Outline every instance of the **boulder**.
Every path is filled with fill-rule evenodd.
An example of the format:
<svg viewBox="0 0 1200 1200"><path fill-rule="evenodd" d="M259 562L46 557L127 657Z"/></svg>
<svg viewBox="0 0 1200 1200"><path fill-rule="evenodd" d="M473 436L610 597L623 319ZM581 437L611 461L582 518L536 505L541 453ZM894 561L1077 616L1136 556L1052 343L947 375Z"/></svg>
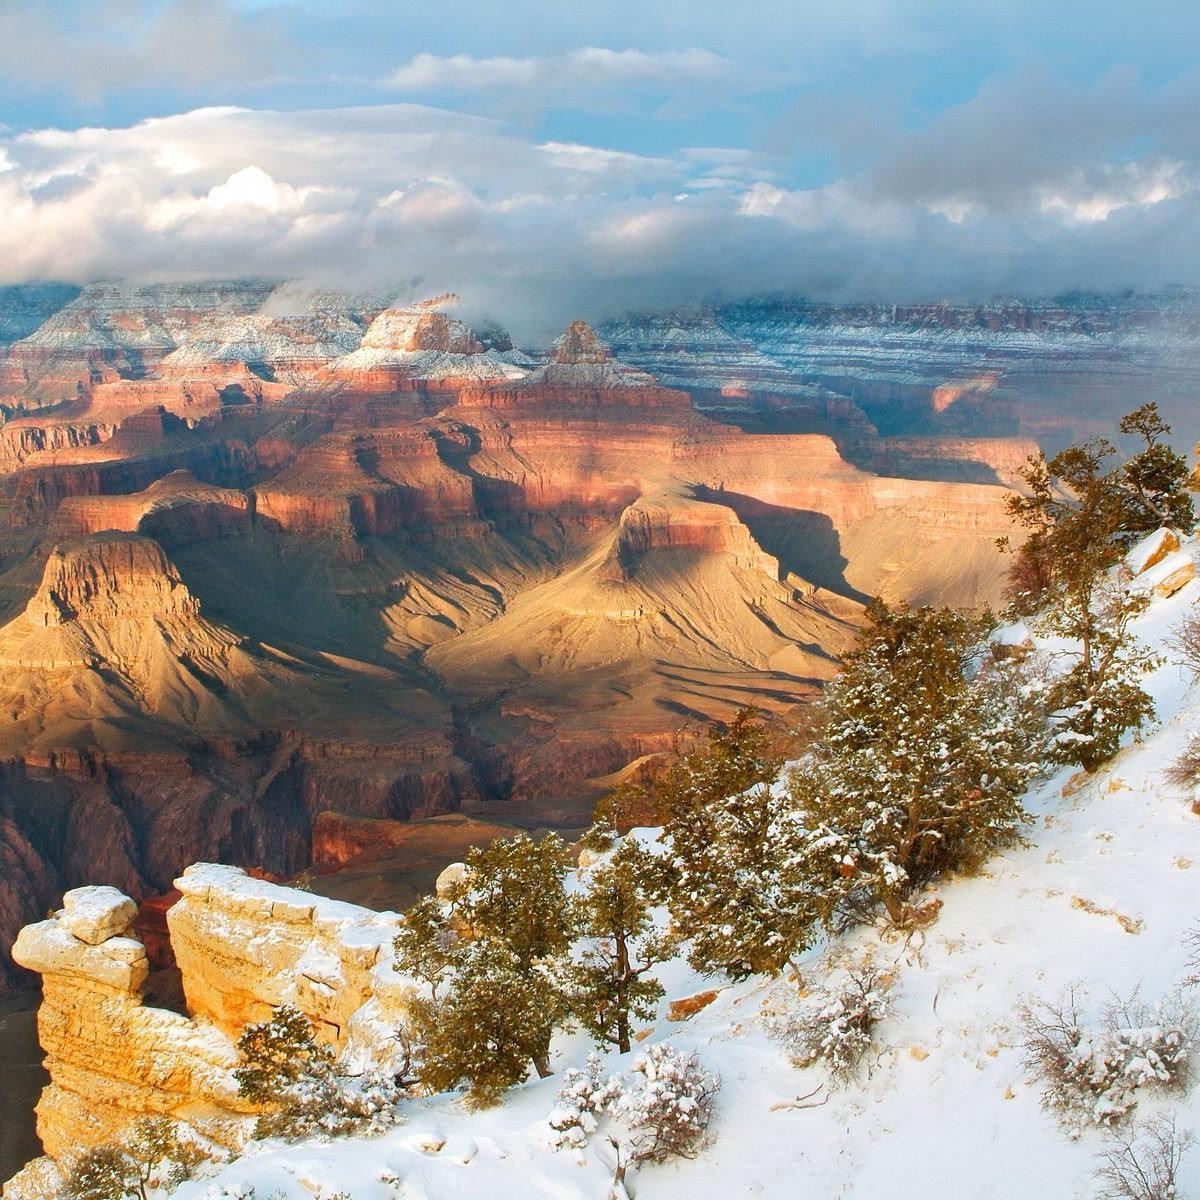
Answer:
<svg viewBox="0 0 1200 1200"><path fill-rule="evenodd" d="M134 901L115 888L106 886L86 886L67 891L63 898L62 924L73 936L90 945L97 946L111 938L120 937L128 932L137 914L138 908Z"/></svg>
<svg viewBox="0 0 1200 1200"><path fill-rule="evenodd" d="M470 873L468 868L464 863L454 862L444 868L438 876L435 886L435 894L440 899L448 899L456 889L468 879Z"/></svg>
<svg viewBox="0 0 1200 1200"><path fill-rule="evenodd" d="M1180 539L1174 531L1164 527L1157 530L1143 538L1126 554L1126 563L1134 576L1140 576L1170 555L1180 550Z"/></svg>

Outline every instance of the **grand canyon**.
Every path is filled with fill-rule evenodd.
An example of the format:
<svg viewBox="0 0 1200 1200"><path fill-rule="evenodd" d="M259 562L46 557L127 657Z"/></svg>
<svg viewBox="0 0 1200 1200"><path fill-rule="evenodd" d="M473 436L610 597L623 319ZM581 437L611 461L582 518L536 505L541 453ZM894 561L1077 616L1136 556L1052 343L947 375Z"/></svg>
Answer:
<svg viewBox="0 0 1200 1200"><path fill-rule="evenodd" d="M370 895L385 870L433 873L467 844L515 827L581 829L600 795L747 705L788 723L835 672L869 598L976 606L1001 600L1003 583L994 540L1011 531L1002 498L1037 441L1088 431L1063 380L1123 404L1142 377L1168 413L1186 403L1187 353L1200 354L1197 308L1176 298L896 309L814 306L781 300L572 323L552 344L516 348L497 320L470 327L453 295L395 303L284 284L242 282L196 285L29 286L0 292L0 456L3 532L0 548L0 976L10 987L26 979L7 955L18 929L78 883L111 883L139 900L165 894L187 863L214 859L286 876L315 867L328 887ZM1177 347L1171 371L1148 370L1165 339Z"/></svg>

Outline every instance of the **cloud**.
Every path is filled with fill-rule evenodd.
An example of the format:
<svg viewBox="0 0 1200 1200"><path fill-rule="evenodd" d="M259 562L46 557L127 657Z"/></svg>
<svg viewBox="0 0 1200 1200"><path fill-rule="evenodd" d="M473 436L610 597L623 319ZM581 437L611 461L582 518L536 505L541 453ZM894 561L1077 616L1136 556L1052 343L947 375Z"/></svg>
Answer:
<svg viewBox="0 0 1200 1200"><path fill-rule="evenodd" d="M423 95L442 93L498 93L531 101L544 108L557 105L604 108L629 105L635 93L667 95L683 92L693 97L704 91L714 103L722 96L763 90L779 82L783 76L760 69L749 71L727 58L702 48L650 51L633 48L618 50L589 46L554 55L523 57L419 54L380 81L387 89Z"/></svg>
<svg viewBox="0 0 1200 1200"><path fill-rule="evenodd" d="M0 283L42 279L165 279L254 275L303 278L335 286L458 291L523 332L540 335L572 314L596 317L627 307L695 302L712 296L786 289L835 298L979 297L1001 292L1045 293L1075 287L1155 287L1200 279L1200 86L1186 80L1154 90L1125 75L1104 77L1091 88L1067 88L1041 75L997 80L964 104L916 129L895 132L860 168L808 187L789 185L785 158L712 144L654 156L524 136L500 121L411 104L280 112L215 107L129 125L0 134Z"/></svg>
<svg viewBox="0 0 1200 1200"><path fill-rule="evenodd" d="M179 94L253 78L265 83L277 77L291 47L271 13L245 14L224 0L168 0L155 4L132 0L57 0L50 6L39 0L6 0L0 7L0 81L35 91L64 91L87 104L97 104L110 94L159 85Z"/></svg>

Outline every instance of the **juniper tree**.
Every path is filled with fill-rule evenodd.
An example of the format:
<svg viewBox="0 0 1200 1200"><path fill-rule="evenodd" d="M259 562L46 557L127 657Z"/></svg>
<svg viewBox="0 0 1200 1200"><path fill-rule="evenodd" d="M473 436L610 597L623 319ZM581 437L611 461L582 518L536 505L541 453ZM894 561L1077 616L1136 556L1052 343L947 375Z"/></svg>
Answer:
<svg viewBox="0 0 1200 1200"><path fill-rule="evenodd" d="M972 867L1015 836L1026 818L1020 795L1039 770L1039 714L1011 679L1012 668L1001 663L977 670L977 648L986 622L950 609L891 609L878 600L870 607L859 643L825 696L823 734L790 777L790 793L803 834L793 870L805 881L827 923L846 913L862 915L881 902L894 922L904 924L911 917L905 900L912 890L948 869Z"/></svg>
<svg viewBox="0 0 1200 1200"><path fill-rule="evenodd" d="M130 1127L121 1146L104 1145L87 1149L76 1158L63 1185L63 1195L72 1200L125 1200L128 1196L146 1200L148 1187L159 1186L171 1189L190 1178L196 1166L207 1157L195 1142L181 1137L176 1123L166 1116L141 1118Z"/></svg>
<svg viewBox="0 0 1200 1200"><path fill-rule="evenodd" d="M497 1102L504 1092L527 1077L531 1059L546 1068L550 1038L562 1012L562 1000L554 979L540 969L525 970L515 952L500 941L482 938L464 943L457 956L456 968L441 999L420 999L412 1006L411 1017L423 1041L423 1060L419 1069L420 1082L433 1091L446 1091L466 1084L470 1103L478 1108Z"/></svg>
<svg viewBox="0 0 1200 1200"><path fill-rule="evenodd" d="M1121 433L1140 437L1145 443L1144 448L1127 460L1121 471L1121 480L1127 493L1125 531L1132 535L1150 532L1162 526L1171 527L1186 533L1191 531L1195 522L1193 504L1189 492L1190 472L1187 460L1163 440L1171 434L1171 426L1161 419L1156 403L1150 402L1126 415L1120 422Z"/></svg>
<svg viewBox="0 0 1200 1200"><path fill-rule="evenodd" d="M805 881L790 869L799 832L789 805L774 791L783 760L772 748L769 731L750 709L737 714L726 729L712 728L706 745L684 757L653 786L654 801L664 816L663 838L672 870L667 900L676 934L690 941L689 960L696 969L708 973L723 972L734 978L782 970L807 944L816 911Z"/></svg>
<svg viewBox="0 0 1200 1200"><path fill-rule="evenodd" d="M526 1043L531 1058L540 1076L549 1075L549 1044L554 1025L564 1014L565 1002L555 990L544 986L546 979L559 976L573 936L572 912L565 888L566 846L554 833L538 841L522 834L471 850L466 857L467 877L451 898L456 914L472 939L496 942L512 954L514 972L524 981L528 991L542 996L548 1008L548 1022L540 1026L545 1035Z"/></svg>
<svg viewBox="0 0 1200 1200"><path fill-rule="evenodd" d="M1029 574L1032 563L1048 569L1048 584L1032 607L1043 631L1078 642L1078 660L1054 681L1046 699L1059 724L1055 755L1062 761L1080 763L1090 770L1112 756L1125 732L1140 727L1155 712L1150 698L1141 687L1137 678L1157 661L1130 635L1130 623L1148 604L1146 595L1126 588L1119 567L1132 530L1138 528L1140 497L1153 496L1160 506L1167 503L1150 484L1155 471L1134 472L1142 478L1140 493L1132 491L1121 469L1109 464L1115 452L1109 442L1100 439L1065 450L1048 461L1042 456L1031 458L1021 473L1028 493L1007 498L1009 511L1030 533L1016 553L1018 574Z"/></svg>
<svg viewBox="0 0 1200 1200"><path fill-rule="evenodd" d="M396 1084L381 1071L367 1071L351 1076L344 1073L329 1047L317 1041L309 1018L287 1003L274 1009L270 1019L247 1026L237 1044L241 1063L234 1073L241 1095L263 1109L256 1123L256 1137L278 1136L291 1139L317 1134L341 1134L363 1129L377 1129L395 1122Z"/></svg>
<svg viewBox="0 0 1200 1200"><path fill-rule="evenodd" d="M424 897L412 905L405 914L400 931L393 940L396 964L398 969L428 984L435 1000L440 985L455 966L459 935L447 927L442 905L435 897Z"/></svg>
<svg viewBox="0 0 1200 1200"><path fill-rule="evenodd" d="M601 863L590 869L585 892L575 901L578 932L585 940L567 972L571 1012L598 1043L615 1045L623 1054L631 1049L631 1026L634 1019L650 1019L663 992L662 984L648 972L671 956L673 942L655 928L652 910L663 893L664 871L662 860L628 837Z"/></svg>
<svg viewBox="0 0 1200 1200"><path fill-rule="evenodd" d="M145 1200L145 1189L135 1163L119 1149L113 1146L104 1145L85 1150L76 1158L62 1187L62 1194L70 1200L123 1200L134 1195Z"/></svg>
<svg viewBox="0 0 1200 1200"><path fill-rule="evenodd" d="M567 851L555 834L537 841L523 834L468 853L464 878L453 891L445 910L435 899L415 904L395 942L398 967L430 984L431 996L412 1007L412 1034L421 1045L420 1081L428 1087L442 1091L466 1083L473 1104L493 1103L505 1089L524 1079L531 1062L540 1075L550 1074L549 1047L554 1029L568 1014L564 982L573 931L572 909L563 883Z"/></svg>

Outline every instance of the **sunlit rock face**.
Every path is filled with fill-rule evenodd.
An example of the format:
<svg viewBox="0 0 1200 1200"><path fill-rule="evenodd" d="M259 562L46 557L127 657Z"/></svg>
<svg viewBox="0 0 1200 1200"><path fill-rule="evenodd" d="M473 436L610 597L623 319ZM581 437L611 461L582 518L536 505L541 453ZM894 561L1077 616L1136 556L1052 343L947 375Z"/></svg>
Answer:
<svg viewBox="0 0 1200 1200"><path fill-rule="evenodd" d="M37 1027L51 1080L38 1104L38 1132L49 1160L64 1165L82 1148L115 1141L140 1116L167 1115L228 1148L240 1147L248 1133L253 1107L238 1095L236 1040L247 1024L268 1017L276 1006L287 1003L309 1016L317 1035L338 1050L350 1049L363 1061L388 1062L416 985L394 971L392 946L401 918L339 903L249 877L237 869L203 864L189 868L177 882L180 896L168 913L171 944L181 973L186 1013L148 1006L142 994L151 968L145 947L132 930L138 906L113 887L87 886L67 892L61 911L22 930L12 950L16 963L41 976L43 996ZM45 1164L35 1164L14 1181L5 1197L38 1195L35 1184L47 1174Z"/></svg>
<svg viewBox="0 0 1200 1200"><path fill-rule="evenodd" d="M518 350L496 321L469 323L452 295L415 303L254 283L170 288L85 288L10 345L5 368L46 367L24 377L0 434L0 849L0 955L21 926L80 883L109 883L137 899L166 893L186 863L215 858L286 875L325 858L427 853L394 826L428 817L488 818L488 806L568 829L584 824L614 775L675 746L681 721L698 730L750 703L785 722L835 673L869 596L966 605L997 598L1002 584L993 540L1008 530L1003 487L1031 446L1025 441L932 433L879 437L856 402L799 377L711 317L682 324L652 363L632 342L576 319L549 345ZM20 980L19 968L0 957L0 986ZM946 390L938 401L949 415L967 400Z"/></svg>

